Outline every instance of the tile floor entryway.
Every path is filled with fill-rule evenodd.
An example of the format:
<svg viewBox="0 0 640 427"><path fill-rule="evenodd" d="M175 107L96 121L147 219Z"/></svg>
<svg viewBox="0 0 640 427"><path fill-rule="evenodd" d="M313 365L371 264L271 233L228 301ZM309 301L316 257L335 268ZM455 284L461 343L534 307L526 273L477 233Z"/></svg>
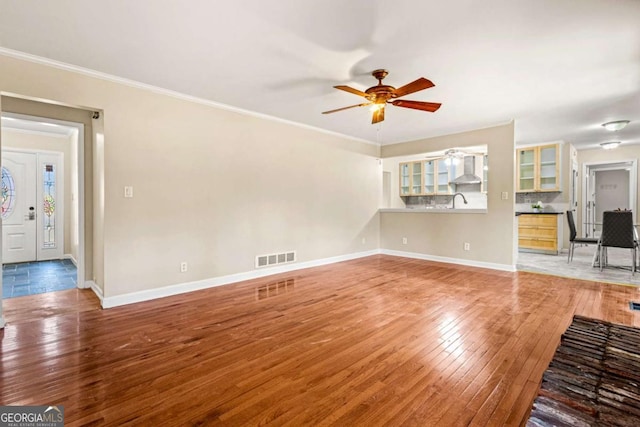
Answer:
<svg viewBox="0 0 640 427"><path fill-rule="evenodd" d="M63 260L58 260L44 261L10 264L3 265L2 278L2 298L9 298L50 292L76 288L77 272L76 267L70 259Z"/></svg>

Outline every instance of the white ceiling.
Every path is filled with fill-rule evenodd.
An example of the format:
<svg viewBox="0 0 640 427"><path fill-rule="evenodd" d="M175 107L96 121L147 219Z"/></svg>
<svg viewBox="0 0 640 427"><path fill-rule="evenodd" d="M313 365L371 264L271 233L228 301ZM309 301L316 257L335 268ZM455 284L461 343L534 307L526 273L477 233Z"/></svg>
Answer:
<svg viewBox="0 0 640 427"><path fill-rule="evenodd" d="M496 125L516 120L516 141L519 145L564 140L586 149L612 138L640 145L640 0L457 0L439 1L397 0L393 2L378 0L237 0L233 2L155 0L115 1L59 0L55 2L0 0L0 46L205 99L378 143L387 144ZM423 76L433 81L437 86L405 97L412 100L442 102L442 108L433 114L389 105L384 123L371 126L368 108L357 108L324 116L320 112L363 102L361 97L331 88L341 83L363 90L376 83L369 73L380 67L391 71L384 83L398 87ZM614 136L599 125L615 119L631 119L631 124Z"/></svg>

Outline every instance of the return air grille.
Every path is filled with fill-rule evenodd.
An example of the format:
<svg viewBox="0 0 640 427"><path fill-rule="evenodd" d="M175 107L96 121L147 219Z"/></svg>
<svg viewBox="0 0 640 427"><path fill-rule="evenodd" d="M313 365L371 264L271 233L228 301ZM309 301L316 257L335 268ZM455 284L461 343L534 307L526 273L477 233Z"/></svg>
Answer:
<svg viewBox="0 0 640 427"><path fill-rule="evenodd" d="M272 254L260 255L256 256L256 268L266 267L281 264L295 262L296 260L296 252L294 251Z"/></svg>

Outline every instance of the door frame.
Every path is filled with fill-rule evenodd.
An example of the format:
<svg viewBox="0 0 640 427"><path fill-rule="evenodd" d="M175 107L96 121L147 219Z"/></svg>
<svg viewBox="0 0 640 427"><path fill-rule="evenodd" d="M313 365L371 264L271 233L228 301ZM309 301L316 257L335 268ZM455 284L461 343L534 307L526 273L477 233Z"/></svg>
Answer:
<svg viewBox="0 0 640 427"><path fill-rule="evenodd" d="M582 228L584 236L593 237L596 231L595 224L590 225L589 219L590 185L590 175L592 171L619 170L629 170L629 201L633 217L633 222L636 223L637 219L637 174L638 159L622 159L613 161L615 160L583 163L582 200L582 204L581 208L582 214Z"/></svg>
<svg viewBox="0 0 640 427"><path fill-rule="evenodd" d="M85 280L85 175L84 152L84 124L82 123L60 120L51 118L5 112L0 112L1 116L10 118L62 125L76 129L77 147L77 158L68 160L72 162L77 162L78 171L77 175L78 185L78 192L77 196L78 202L78 250L77 269L77 288L86 288L91 285ZM0 293L0 301L3 299ZM2 226L0 221L0 232ZM0 251L0 262L2 256Z"/></svg>

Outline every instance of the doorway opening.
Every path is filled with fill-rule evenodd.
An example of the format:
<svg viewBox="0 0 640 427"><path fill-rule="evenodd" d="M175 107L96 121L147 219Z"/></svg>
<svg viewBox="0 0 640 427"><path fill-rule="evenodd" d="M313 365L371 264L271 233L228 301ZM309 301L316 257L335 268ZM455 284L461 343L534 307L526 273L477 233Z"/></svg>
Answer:
<svg viewBox="0 0 640 427"><path fill-rule="evenodd" d="M81 225L83 198L80 186L83 181L80 155L84 141L84 125L80 123L66 122L49 118L2 113L2 262L3 266L2 297L7 298L74 288L83 286L83 257Z"/></svg>
<svg viewBox="0 0 640 427"><path fill-rule="evenodd" d="M636 223L637 189L637 159L611 162L586 163L583 166L583 175L584 179L583 192L582 223L583 235L587 237L599 237L601 231L602 217L602 212L610 210L625 209L632 211L634 223Z"/></svg>

